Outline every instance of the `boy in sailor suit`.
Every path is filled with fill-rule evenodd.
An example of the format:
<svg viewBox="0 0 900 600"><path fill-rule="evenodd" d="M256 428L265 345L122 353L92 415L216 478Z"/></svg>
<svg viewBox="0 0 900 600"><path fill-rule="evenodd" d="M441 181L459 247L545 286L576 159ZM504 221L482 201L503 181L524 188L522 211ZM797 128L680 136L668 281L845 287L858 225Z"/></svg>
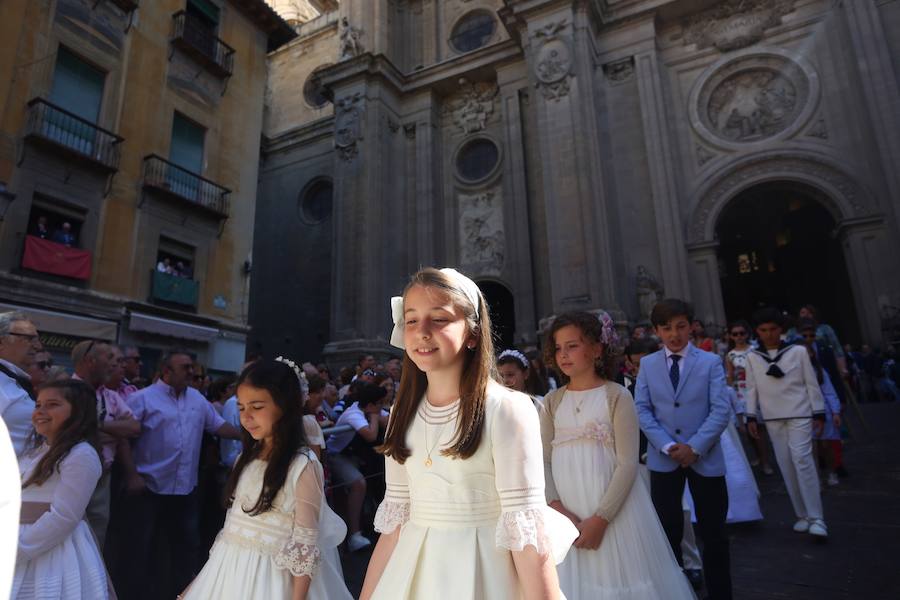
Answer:
<svg viewBox="0 0 900 600"><path fill-rule="evenodd" d="M746 392L748 431L755 439L758 435L757 420L764 420L772 442L776 458L795 512L798 519L792 528L799 533L809 533L820 538L827 538L827 529L824 521L818 474L813 453L813 432L820 434L824 424L825 412L824 401L815 372L806 349L801 345L784 344L781 339L783 324L782 316L775 308L763 308L753 315L760 343L759 348L748 354L746 370Z"/></svg>

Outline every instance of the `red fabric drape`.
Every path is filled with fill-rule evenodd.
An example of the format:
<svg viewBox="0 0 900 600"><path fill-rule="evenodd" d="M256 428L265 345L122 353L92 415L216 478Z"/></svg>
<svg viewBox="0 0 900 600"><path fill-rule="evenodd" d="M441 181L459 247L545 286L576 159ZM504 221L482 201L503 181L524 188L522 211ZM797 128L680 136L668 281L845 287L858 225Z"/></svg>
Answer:
<svg viewBox="0 0 900 600"><path fill-rule="evenodd" d="M26 236L24 256L21 267L33 270L72 278L86 280L90 279L92 262L91 252L82 249L68 247L58 243L31 235Z"/></svg>

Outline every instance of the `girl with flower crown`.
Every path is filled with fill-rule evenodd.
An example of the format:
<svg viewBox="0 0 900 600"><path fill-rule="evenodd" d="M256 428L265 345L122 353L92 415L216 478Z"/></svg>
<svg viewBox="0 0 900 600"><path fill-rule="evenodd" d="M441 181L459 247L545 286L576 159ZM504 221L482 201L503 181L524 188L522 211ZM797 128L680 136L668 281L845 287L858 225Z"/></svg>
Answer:
<svg viewBox="0 0 900 600"><path fill-rule="evenodd" d="M375 528L382 533L370 561L361 596L361 600L456 600L467 597L482 600L557 600L561 597L555 565L562 560L577 532L572 524L545 505L544 478L538 416L526 397L497 383L488 306L475 283L453 269L428 269L416 273L400 298L391 300L395 326L390 343L405 350L401 381L381 451L386 455L386 495L376 514Z"/></svg>
<svg viewBox="0 0 900 600"><path fill-rule="evenodd" d="M225 496L229 507L225 523L211 550L209 559L200 573L180 597L189 600L242 600L259 598L293 600L348 600L352 598L344 584L337 549L346 532L343 522L328 506L324 498L322 466L308 446L301 414L300 370L293 363L280 357L275 361L263 360L252 363L242 373L237 384L237 400L242 428L242 449L226 486Z"/></svg>
<svg viewBox="0 0 900 600"><path fill-rule="evenodd" d="M497 357L497 369L502 383L510 389L527 394L531 399L537 409L541 409L543 396L535 390L536 385L531 373L530 362L522 352L514 348L502 351Z"/></svg>
<svg viewBox="0 0 900 600"><path fill-rule="evenodd" d="M559 570L561 588L568 600L678 600L696 597L676 561L655 511L646 484L637 475L639 448L639 428L633 398L625 388L611 381L614 372L617 337L612 319L602 310L598 316L585 312L567 313L557 318L548 331L545 346L547 364L568 378L568 384L545 396L541 420L541 436L543 441L547 500L551 507L570 519L580 534Z"/></svg>

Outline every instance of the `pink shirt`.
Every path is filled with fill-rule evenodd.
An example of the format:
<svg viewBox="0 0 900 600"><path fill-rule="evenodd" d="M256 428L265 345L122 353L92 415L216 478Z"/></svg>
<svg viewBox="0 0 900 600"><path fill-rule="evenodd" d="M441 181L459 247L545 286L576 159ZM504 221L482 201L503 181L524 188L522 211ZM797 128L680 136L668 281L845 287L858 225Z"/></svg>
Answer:
<svg viewBox="0 0 900 600"><path fill-rule="evenodd" d="M98 419L102 416L104 422L127 418L133 418L133 413L131 409L120 394L103 386L96 390ZM115 456L118 439L102 443L101 450L104 471L108 469L113 463ZM83 381L77 374L73 374L72 379L76 380Z"/></svg>

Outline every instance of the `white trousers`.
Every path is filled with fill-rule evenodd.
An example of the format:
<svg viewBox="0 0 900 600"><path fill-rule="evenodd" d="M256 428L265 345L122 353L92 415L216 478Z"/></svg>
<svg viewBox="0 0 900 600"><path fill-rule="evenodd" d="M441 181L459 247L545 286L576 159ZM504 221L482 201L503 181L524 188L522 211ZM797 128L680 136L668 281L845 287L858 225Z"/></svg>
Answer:
<svg viewBox="0 0 900 600"><path fill-rule="evenodd" d="M813 451L812 428L812 419L791 419L780 421L767 421L765 424L772 443L777 463L781 472L797 518L823 519L823 512L820 491L820 484Z"/></svg>

